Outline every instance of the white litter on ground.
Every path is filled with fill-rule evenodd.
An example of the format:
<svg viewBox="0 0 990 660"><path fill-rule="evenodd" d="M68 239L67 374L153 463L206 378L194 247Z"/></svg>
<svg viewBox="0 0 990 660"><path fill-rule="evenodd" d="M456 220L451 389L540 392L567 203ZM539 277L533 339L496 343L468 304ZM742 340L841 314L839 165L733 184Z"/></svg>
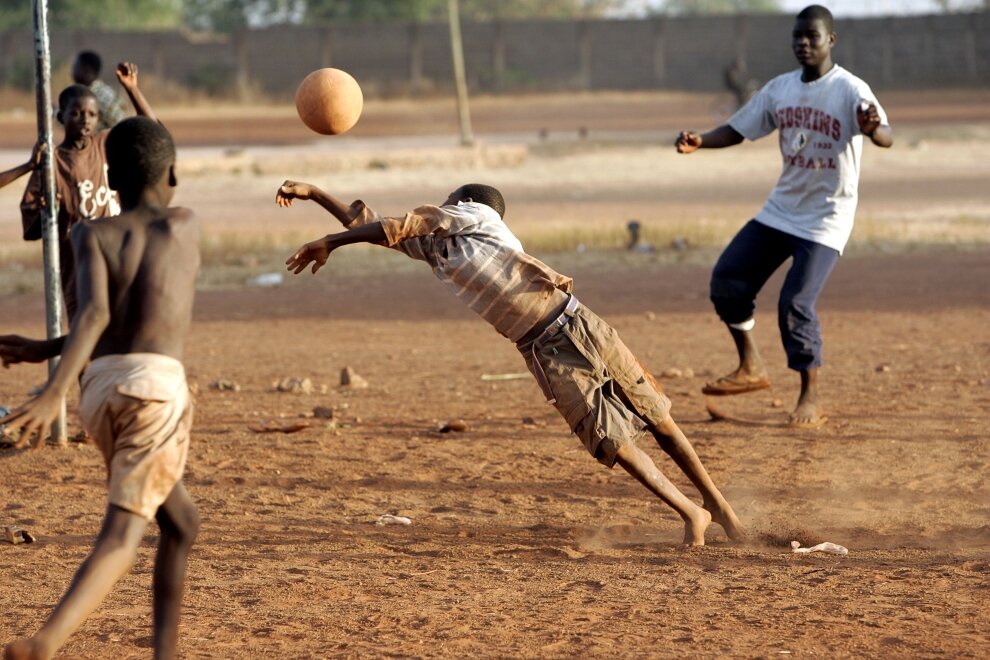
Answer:
<svg viewBox="0 0 990 660"><path fill-rule="evenodd" d="M834 543L828 542L821 543L811 547L800 547L800 542L795 540L790 543L793 553L804 553L823 552L838 555L849 555L848 549L843 546Z"/></svg>

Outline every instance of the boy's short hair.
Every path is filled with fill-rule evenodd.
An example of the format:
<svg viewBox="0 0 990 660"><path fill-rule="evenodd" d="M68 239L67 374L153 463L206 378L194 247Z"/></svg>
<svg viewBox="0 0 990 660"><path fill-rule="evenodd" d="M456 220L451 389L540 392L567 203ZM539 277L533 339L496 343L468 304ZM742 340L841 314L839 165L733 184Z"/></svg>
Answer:
<svg viewBox="0 0 990 660"><path fill-rule="evenodd" d="M469 198L475 202L487 205L496 211L500 217L504 217L505 209L505 204L503 196L499 190L489 185L477 183L472 183L461 186L461 200Z"/></svg>
<svg viewBox="0 0 990 660"><path fill-rule="evenodd" d="M167 129L159 123L146 117L139 116L123 120L112 128L107 138L106 146L107 160L115 184L120 188L138 190L156 184L174 161L176 153L173 140Z"/></svg>
<svg viewBox="0 0 990 660"><path fill-rule="evenodd" d="M93 71L98 76L102 67L102 61L99 55L93 51L86 50L78 53L76 60L78 63Z"/></svg>
<svg viewBox="0 0 990 660"><path fill-rule="evenodd" d="M795 18L799 20L807 20L812 21L817 20L821 20L829 33L834 32L834 19L832 14L828 8L820 5L810 5L802 10Z"/></svg>
<svg viewBox="0 0 990 660"><path fill-rule="evenodd" d="M80 84L74 84L63 89L58 98L59 111L63 111L73 102L80 98L90 97L97 101L95 94L89 88Z"/></svg>

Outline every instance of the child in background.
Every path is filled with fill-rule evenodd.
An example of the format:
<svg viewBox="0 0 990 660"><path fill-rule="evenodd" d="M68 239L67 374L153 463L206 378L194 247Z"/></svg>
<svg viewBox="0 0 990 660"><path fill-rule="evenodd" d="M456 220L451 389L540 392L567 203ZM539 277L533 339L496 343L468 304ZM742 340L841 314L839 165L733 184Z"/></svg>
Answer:
<svg viewBox="0 0 990 660"><path fill-rule="evenodd" d="M82 51L77 55L72 67L71 73L74 83L82 85L90 89L98 101L100 110L99 115L98 130L108 130L125 118L126 112L118 94L108 85L99 78L102 67L102 59L98 54L92 51Z"/></svg>
<svg viewBox="0 0 990 660"><path fill-rule="evenodd" d="M836 42L833 17L828 8L812 4L797 15L791 35L791 47L801 68L774 78L723 125L701 134L682 130L674 144L679 153L689 154L699 149L726 148L776 132L784 166L776 186L761 210L734 237L713 268L709 295L721 320L726 324L740 360L737 369L705 385L703 393L715 396L740 394L770 387L770 381L754 340L755 298L768 279L788 258L792 260L778 301L778 324L789 368L801 374L800 395L789 420L793 426L815 428L826 422L818 398L818 371L823 362L821 331L816 309L817 300L852 231L858 195L859 170L864 136L877 146L887 148L893 144L893 134L885 113L867 83L832 62L831 51Z"/></svg>
<svg viewBox="0 0 990 660"><path fill-rule="evenodd" d="M117 198L107 179L106 144L108 132L98 130L99 105L93 93L82 85L71 85L60 93L57 117L64 127L64 138L55 151L55 173L58 202L58 227L62 290L70 321L76 310L73 259L68 237L72 226L81 221L116 215L121 210ZM42 203L40 171L34 170L20 203L24 240L37 240L41 238L40 214ZM155 119L154 112L138 87L138 69L136 65L124 62L117 66L116 73L139 115Z"/></svg>

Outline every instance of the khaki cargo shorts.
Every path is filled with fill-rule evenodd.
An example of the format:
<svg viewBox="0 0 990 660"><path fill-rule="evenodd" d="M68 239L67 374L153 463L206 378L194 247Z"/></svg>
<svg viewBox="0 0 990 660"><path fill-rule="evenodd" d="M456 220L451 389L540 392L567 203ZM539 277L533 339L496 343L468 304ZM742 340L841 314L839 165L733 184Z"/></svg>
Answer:
<svg viewBox="0 0 990 660"><path fill-rule="evenodd" d="M671 404L651 375L629 350L612 327L584 306L579 306L574 314L553 337L535 344L532 351L521 348L531 371L540 380L532 361L534 355L546 377L546 384L550 391L545 394L592 455L603 464L613 467L619 449L668 417Z"/></svg>
<svg viewBox="0 0 990 660"><path fill-rule="evenodd" d="M109 503L139 515L150 521L182 476L189 447L193 408L181 362L165 355L146 353L101 356L89 364L82 377L79 413L83 425L103 455L108 469Z"/></svg>

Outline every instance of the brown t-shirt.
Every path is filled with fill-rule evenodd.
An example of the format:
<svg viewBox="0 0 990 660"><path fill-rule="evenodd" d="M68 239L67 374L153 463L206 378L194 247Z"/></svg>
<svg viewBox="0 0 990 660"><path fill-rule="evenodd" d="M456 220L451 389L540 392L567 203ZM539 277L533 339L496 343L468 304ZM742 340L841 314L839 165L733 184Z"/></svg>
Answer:
<svg viewBox="0 0 990 660"><path fill-rule="evenodd" d="M109 130L94 134L83 149L59 146L56 150L55 165L56 188L59 198L58 228L63 295L71 319L75 311L75 294L74 263L68 238L71 227L82 220L107 217L120 214L120 206L116 192L109 188L107 177L106 142ZM41 238L40 206L41 192L41 173L35 169L30 178L20 204L22 218L24 240L37 240Z"/></svg>

